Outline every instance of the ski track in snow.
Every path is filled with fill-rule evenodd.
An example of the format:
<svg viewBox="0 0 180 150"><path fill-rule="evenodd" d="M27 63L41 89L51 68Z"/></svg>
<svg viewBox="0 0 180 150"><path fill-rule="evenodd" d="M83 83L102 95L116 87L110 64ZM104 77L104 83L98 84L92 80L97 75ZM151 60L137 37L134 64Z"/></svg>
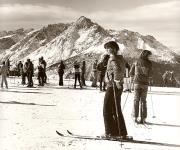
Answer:
<svg viewBox="0 0 180 150"><path fill-rule="evenodd" d="M68 138L63 138L57 135L55 131L58 130L65 134L67 129L75 133L83 135L104 135L103 113L103 104L104 92L100 92L99 89L93 88L89 86L82 90L81 91L77 85L77 89L73 89L73 81L64 80L65 87L58 87L58 79L49 80L50 84L45 85L45 87L28 88L25 86L20 85L20 78L8 78L9 85L9 89L0 89L0 150L38 150L42 149L49 150L92 150L96 149L101 150L117 150L121 149L144 150L169 150L180 149L180 147L162 146L150 144L149 145L128 143L123 143L122 148L120 142L110 141L97 141ZM172 88L152 87L152 91L150 91L147 97L148 115L147 121L150 123L146 127L142 125L135 125L132 119L133 97L133 93L129 94L123 113L125 118L127 128L129 135L133 136L135 140L141 140L153 142L172 144L180 145L180 120L178 116L180 113L180 89L176 88ZM128 93L123 93L122 98L122 107L124 103ZM152 102L153 102L154 113L152 109ZM35 86L37 86L37 80L35 80ZM92 83L88 82L86 83L89 85Z"/></svg>

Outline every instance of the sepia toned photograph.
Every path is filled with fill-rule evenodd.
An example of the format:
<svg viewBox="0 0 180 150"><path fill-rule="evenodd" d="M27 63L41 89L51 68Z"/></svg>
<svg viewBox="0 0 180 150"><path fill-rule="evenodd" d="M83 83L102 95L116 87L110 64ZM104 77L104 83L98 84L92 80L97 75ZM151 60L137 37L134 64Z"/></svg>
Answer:
<svg viewBox="0 0 180 150"><path fill-rule="evenodd" d="M180 31L180 0L174 0L0 0L0 116L0 150L116 150L180 150Z"/></svg>

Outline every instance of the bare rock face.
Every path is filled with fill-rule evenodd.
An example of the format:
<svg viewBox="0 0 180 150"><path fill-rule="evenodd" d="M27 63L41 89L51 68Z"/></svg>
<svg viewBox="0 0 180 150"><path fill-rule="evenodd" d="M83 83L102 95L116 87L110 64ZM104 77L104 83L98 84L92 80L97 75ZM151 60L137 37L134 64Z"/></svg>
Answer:
<svg viewBox="0 0 180 150"><path fill-rule="evenodd" d="M6 37L8 38L0 38L0 52L4 50L8 49L13 45L16 43L11 37Z"/></svg>

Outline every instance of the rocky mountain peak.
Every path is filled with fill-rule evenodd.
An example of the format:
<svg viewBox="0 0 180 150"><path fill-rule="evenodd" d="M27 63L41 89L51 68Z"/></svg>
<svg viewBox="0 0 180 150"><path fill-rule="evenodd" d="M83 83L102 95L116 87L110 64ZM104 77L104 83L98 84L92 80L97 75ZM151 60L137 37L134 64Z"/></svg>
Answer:
<svg viewBox="0 0 180 150"><path fill-rule="evenodd" d="M79 29L82 28L88 28L92 26L94 24L90 19L83 16L82 16L78 19L77 20L75 23L75 26L79 28Z"/></svg>

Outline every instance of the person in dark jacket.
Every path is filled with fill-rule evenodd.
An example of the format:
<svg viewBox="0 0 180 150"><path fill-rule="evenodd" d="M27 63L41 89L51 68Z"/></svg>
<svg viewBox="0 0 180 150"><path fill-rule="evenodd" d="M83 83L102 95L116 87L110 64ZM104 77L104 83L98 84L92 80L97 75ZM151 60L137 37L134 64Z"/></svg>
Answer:
<svg viewBox="0 0 180 150"><path fill-rule="evenodd" d="M5 63L5 61L3 61L2 66L0 69L1 77L2 75L1 84L1 88L3 88L3 84L5 81L6 88L8 89L7 75L8 73L8 67Z"/></svg>
<svg viewBox="0 0 180 150"><path fill-rule="evenodd" d="M45 67L43 63L42 64L42 60L43 59L39 58L38 72L38 78L39 86L44 86L44 81L45 71Z"/></svg>
<svg viewBox="0 0 180 150"><path fill-rule="evenodd" d="M8 58L5 63L6 67L7 65L8 70L7 77L9 77L10 73L10 65L11 67L10 60Z"/></svg>
<svg viewBox="0 0 180 150"><path fill-rule="evenodd" d="M34 72L34 66L32 62L31 63L30 59L27 59L27 73L28 83L27 87L33 87L33 79L32 79Z"/></svg>
<svg viewBox="0 0 180 150"><path fill-rule="evenodd" d="M98 71L99 71L100 81L100 91L106 91L106 90L105 75L107 67L107 64L110 56L108 55L104 55L102 62L99 63L97 67Z"/></svg>
<svg viewBox="0 0 180 150"><path fill-rule="evenodd" d="M44 67L44 81L43 79L44 83L47 83L47 79L46 68L47 64L42 55L41 59L41 63Z"/></svg>
<svg viewBox="0 0 180 150"><path fill-rule="evenodd" d="M110 55L110 58L108 62L106 74L107 89L105 94L104 101L103 114L104 118L105 132L106 136L119 136L125 139L128 138L127 133L127 131L124 118L122 113L121 106L121 96L123 89L123 79L125 71L125 61L122 55L117 55L118 51L119 51L119 47L117 43L113 41L109 41L111 42L107 42L104 46L107 50ZM115 102L116 100L117 105L116 107ZM117 110L116 108L117 106ZM118 112L118 116L117 114Z"/></svg>
<svg viewBox="0 0 180 150"><path fill-rule="evenodd" d="M21 61L20 60L17 66L18 73L18 77L22 75L23 65Z"/></svg>
<svg viewBox="0 0 180 150"><path fill-rule="evenodd" d="M169 76L170 75L169 71L167 71L162 75L163 83L163 87L167 87L168 86Z"/></svg>
<svg viewBox="0 0 180 150"><path fill-rule="evenodd" d="M152 63L149 59L149 57L153 54L148 50L143 50L140 55L139 59L134 63L130 71L130 75L133 76L134 76L134 93L135 91L134 98L134 114L135 122L140 123L145 123L145 119L147 118L147 105L146 100L148 89L149 81L152 76ZM140 106L140 120L138 120L139 114L139 104Z"/></svg>
<svg viewBox="0 0 180 150"><path fill-rule="evenodd" d="M74 88L76 88L77 79L79 81L79 85L82 90L82 87L80 79L80 73L81 73L79 64L76 60L74 63L74 67L75 79Z"/></svg>
<svg viewBox="0 0 180 150"><path fill-rule="evenodd" d="M84 61L82 62L81 73L81 80L82 86L86 86L85 80L86 66L86 62Z"/></svg>
<svg viewBox="0 0 180 150"><path fill-rule="evenodd" d="M61 59L60 65L58 67L59 81L59 86L63 86L63 78L65 66L62 60Z"/></svg>
<svg viewBox="0 0 180 150"><path fill-rule="evenodd" d="M26 84L27 70L28 66L28 62L25 62L23 67L22 74L22 85L25 85Z"/></svg>

